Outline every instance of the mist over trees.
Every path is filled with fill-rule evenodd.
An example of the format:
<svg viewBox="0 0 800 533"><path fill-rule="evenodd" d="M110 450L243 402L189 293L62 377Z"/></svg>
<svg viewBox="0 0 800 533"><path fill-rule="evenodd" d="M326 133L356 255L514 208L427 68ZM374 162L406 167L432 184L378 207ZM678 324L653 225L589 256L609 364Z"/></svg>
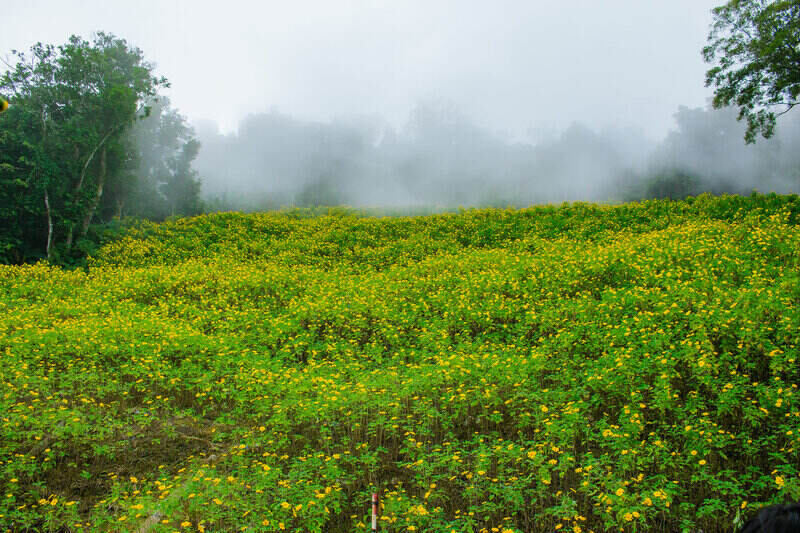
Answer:
<svg viewBox="0 0 800 533"><path fill-rule="evenodd" d="M204 179L203 194L215 209L259 210L283 206L346 205L361 207L403 207L514 206L567 201L619 201L658 197L681 197L703 193L797 192L800 188L800 119L787 115L772 139L750 146L742 141L747 125L737 121L736 111L730 108L717 110L680 108L675 114L675 128L659 143L647 139L640 131L619 128L597 132L577 122L559 134L535 140L507 140L479 126L451 106L441 102L426 102L413 109L403 127L395 128L379 117L343 118L325 123L305 121L275 111L248 116L235 134L221 135L212 122L198 123L198 134L202 147L195 166Z"/></svg>
<svg viewBox="0 0 800 533"><path fill-rule="evenodd" d="M405 126L396 129L378 117L345 118L325 123L304 121L276 112L248 116L242 123L237 134L220 135L212 123L197 124L198 136L203 146L197 160L197 169L203 177L205 197L217 208L255 210L286 205L341 205L381 207L515 205L576 200L613 200L613 181L618 174L640 168L644 162L642 138L618 132L599 134L576 123L559 136L534 145L505 139L477 125L449 105L438 102L422 104L413 109Z"/></svg>
<svg viewBox="0 0 800 533"><path fill-rule="evenodd" d="M624 199L659 197L681 198L706 192L714 193L748 194L754 190L762 192L795 193L800 191L800 115L787 115L778 126L773 137L754 144L745 144L743 138L749 126L737 120L738 114L734 108L710 109L706 110L681 107L675 115L677 128L671 132L650 156L647 171L626 193Z"/></svg>
<svg viewBox="0 0 800 533"><path fill-rule="evenodd" d="M120 197L115 207L114 216L134 215L159 221L169 216L199 214L203 209L200 194L201 183L193 163L199 152L200 146L193 129L179 112L172 108L168 98L162 97L151 103L149 115L136 122L127 136L132 149L132 167L126 183L131 187L129 193Z"/></svg>

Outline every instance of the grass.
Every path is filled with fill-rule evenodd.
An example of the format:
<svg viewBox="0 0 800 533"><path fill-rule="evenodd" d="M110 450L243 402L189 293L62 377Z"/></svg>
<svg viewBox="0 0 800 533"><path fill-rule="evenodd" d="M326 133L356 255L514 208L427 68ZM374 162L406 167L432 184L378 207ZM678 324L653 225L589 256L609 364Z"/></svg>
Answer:
<svg viewBox="0 0 800 533"><path fill-rule="evenodd" d="M754 195L612 205L577 204L514 210L476 210L420 217L374 218L343 210L321 213L219 214L138 226L91 257L87 270L67 270L42 264L0 268L0 349L4 370L0 379L0 524L11 531L368 531L371 491L381 492L381 531L727 531L760 506L800 498L800 365L797 361L800 332L800 197Z"/></svg>

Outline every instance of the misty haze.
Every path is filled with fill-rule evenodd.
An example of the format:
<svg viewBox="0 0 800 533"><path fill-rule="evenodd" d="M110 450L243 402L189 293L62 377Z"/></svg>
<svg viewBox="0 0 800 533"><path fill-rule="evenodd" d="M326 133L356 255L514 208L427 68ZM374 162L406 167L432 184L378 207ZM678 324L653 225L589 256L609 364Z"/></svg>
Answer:
<svg viewBox="0 0 800 533"><path fill-rule="evenodd" d="M706 67L700 52L708 32L714 0L686 0L655 4L615 0L601 5L583 0L569 7L541 2L504 2L496 7L474 2L404 2L397 5L301 3L296 5L228 3L222 11L212 4L143 2L139 10L117 3L113 10L97 0L62 9L44 0L27 3L10 14L15 23L0 38L0 47L21 49L32 39L19 29L36 19L36 39L61 38L65 27L88 34L100 27L110 27L141 47L172 84L159 90L200 143L190 162L205 210L267 210L290 206L345 205L356 207L443 208L478 206L518 206L569 201L616 202L654 197L680 197L702 193L798 192L800 180L797 113L781 117L774 137L749 146L742 142L745 124L735 120L736 108L711 110L711 91L703 86ZM141 193L135 201L117 202L108 214L157 216L195 212L168 199L165 205L144 206ZM142 125L132 141L144 171L160 190L156 159L161 156ZM41 22L36 15L45 9L61 15ZM149 11L161 14L153 20L140 15Z"/></svg>
<svg viewBox="0 0 800 533"><path fill-rule="evenodd" d="M653 197L681 197L705 192L748 194L753 191L786 193L800 191L800 116L786 116L772 139L746 146L743 141L745 126L736 120L736 110L677 109L675 116L676 126L661 142L649 141L641 130L619 128L596 131L578 122L542 139L508 140L476 125L451 105L437 102L420 104L411 113L406 124L397 130L381 117L350 117L328 122L305 121L277 112L249 115L235 132L223 136L213 122L198 122L195 128L202 147L195 165L203 181L203 198L219 209L263 210L289 206L344 205L359 207L403 207L514 206L571 201L615 202Z"/></svg>

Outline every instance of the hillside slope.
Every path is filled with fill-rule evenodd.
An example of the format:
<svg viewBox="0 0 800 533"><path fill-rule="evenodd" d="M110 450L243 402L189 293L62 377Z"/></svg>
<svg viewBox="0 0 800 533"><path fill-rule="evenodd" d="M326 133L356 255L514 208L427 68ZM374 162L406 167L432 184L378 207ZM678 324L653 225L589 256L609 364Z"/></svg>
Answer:
<svg viewBox="0 0 800 533"><path fill-rule="evenodd" d="M46 266L0 267L0 351L3 355L0 449L0 523L15 531L33 530L150 531L364 531L370 491L379 490L383 505L381 531L532 531L677 530L730 531L736 517L760 505L800 498L800 230L800 197L773 195L603 206L579 204L521 210L482 210L414 218L358 217L340 211L331 216L217 214L147 226L100 250L85 273Z"/></svg>

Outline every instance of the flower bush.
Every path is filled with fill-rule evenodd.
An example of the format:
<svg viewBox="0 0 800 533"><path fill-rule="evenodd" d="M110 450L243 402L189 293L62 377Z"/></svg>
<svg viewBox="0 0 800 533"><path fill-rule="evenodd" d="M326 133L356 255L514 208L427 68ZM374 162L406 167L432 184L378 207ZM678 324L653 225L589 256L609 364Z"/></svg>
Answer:
<svg viewBox="0 0 800 533"><path fill-rule="evenodd" d="M381 493L381 531L730 531L736 518L760 506L800 498L800 230L800 197L755 195L609 205L571 204L516 210L475 210L419 217L381 217L350 211L209 215L132 228L126 237L99 249L84 272L43 265L0 266L0 419L0 531L367 531L372 491Z"/></svg>

